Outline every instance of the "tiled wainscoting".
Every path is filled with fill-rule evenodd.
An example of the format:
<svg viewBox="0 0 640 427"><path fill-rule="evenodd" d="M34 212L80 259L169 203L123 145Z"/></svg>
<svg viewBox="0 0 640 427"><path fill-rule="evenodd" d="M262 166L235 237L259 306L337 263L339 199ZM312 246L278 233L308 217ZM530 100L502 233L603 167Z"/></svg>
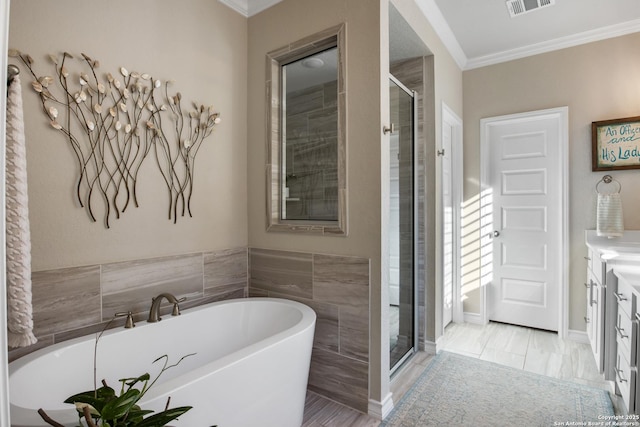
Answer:
<svg viewBox="0 0 640 427"><path fill-rule="evenodd" d="M164 292L188 299L179 306L186 308L219 300L246 296L247 284L247 247L218 251L77 267L32 272L32 298L34 317L34 331L39 343L27 348L10 350L8 359L13 360L22 355L52 344L99 331L112 319L115 313L131 311L136 321L146 320L152 297ZM111 326L120 328L126 319L115 320ZM165 313L172 307L166 304Z"/></svg>
<svg viewBox="0 0 640 427"><path fill-rule="evenodd" d="M308 389L366 413L368 405L369 287L369 260L365 258L338 256L251 248L249 252L249 295L279 297L300 301L312 307L317 312L317 320Z"/></svg>
<svg viewBox="0 0 640 427"><path fill-rule="evenodd" d="M146 320L152 297L164 292L187 298L179 307L187 308L219 300L252 296L280 297L300 301L312 307L318 314L308 389L366 413L368 404L369 259L363 258L258 249L237 248L218 251L33 272L32 277L33 287L34 331L39 341L29 348L9 350L9 359L13 360L25 354L58 342L100 331L119 312L131 311L136 321ZM115 321L110 327L122 327L125 321L124 317ZM163 313L168 313L173 306L166 304Z"/></svg>

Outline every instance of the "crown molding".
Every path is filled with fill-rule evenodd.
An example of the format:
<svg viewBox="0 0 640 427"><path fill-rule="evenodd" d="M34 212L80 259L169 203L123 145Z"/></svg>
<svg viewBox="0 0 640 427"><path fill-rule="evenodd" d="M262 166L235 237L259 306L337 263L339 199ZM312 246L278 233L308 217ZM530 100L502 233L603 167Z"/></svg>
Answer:
<svg viewBox="0 0 640 427"><path fill-rule="evenodd" d="M434 0L415 0L422 12L433 28L436 33L439 37L454 60L461 69L465 69L468 60L458 41Z"/></svg>
<svg viewBox="0 0 640 427"><path fill-rule="evenodd" d="M496 64L535 55L589 43L625 35L637 32L640 32L640 19L630 21L579 33L572 35L551 40L493 54L472 58L467 61L466 66L462 69L467 70Z"/></svg>
<svg viewBox="0 0 640 427"><path fill-rule="evenodd" d="M434 0L414 0L460 69L467 70L496 64L526 57L611 38L633 33L640 32L640 19L630 21L551 40L501 52L472 58L466 56L454 34ZM282 0L217 0L246 17L250 17L280 2Z"/></svg>
<svg viewBox="0 0 640 427"><path fill-rule="evenodd" d="M640 32L640 19L630 21L551 40L497 53L471 58L467 58L455 36L434 0L415 0L417 4L459 67L463 70L468 70L496 64L535 55L607 39L633 33Z"/></svg>
<svg viewBox="0 0 640 427"><path fill-rule="evenodd" d="M283 0L217 0L221 3L226 5L247 18L259 13L268 8L278 3Z"/></svg>
<svg viewBox="0 0 640 427"><path fill-rule="evenodd" d="M221 3L229 7L247 18L249 16L248 9L248 0L217 0Z"/></svg>

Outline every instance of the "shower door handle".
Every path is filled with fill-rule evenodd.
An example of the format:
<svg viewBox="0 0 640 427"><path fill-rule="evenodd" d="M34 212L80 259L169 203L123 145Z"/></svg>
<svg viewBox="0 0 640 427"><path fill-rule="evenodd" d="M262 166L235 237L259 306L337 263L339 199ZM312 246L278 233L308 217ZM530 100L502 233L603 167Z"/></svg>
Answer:
<svg viewBox="0 0 640 427"><path fill-rule="evenodd" d="M395 123L391 123L390 126L391 127L384 126L383 129L383 133L386 134L391 134L395 133L396 130Z"/></svg>

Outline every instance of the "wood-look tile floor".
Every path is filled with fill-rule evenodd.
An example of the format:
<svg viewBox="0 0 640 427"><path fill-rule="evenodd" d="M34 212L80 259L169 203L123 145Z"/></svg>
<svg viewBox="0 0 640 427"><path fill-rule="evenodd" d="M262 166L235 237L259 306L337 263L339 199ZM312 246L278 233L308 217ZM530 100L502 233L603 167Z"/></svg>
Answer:
<svg viewBox="0 0 640 427"><path fill-rule="evenodd" d="M611 393L611 383L606 381L599 374L589 345L569 340L561 340L556 333L491 322L484 326L472 324L451 324L446 328L442 346L444 350L556 378L604 389L610 392L616 414L621 414L620 398ZM378 426L380 422L374 418L329 400L310 391L307 395L303 427L363 427ZM423 352L417 352L399 371L392 380L391 387L394 403L399 402L403 395L407 392L434 356Z"/></svg>
<svg viewBox="0 0 640 427"><path fill-rule="evenodd" d="M380 421L370 416L332 401L308 390L306 400L304 418L302 427L379 427Z"/></svg>

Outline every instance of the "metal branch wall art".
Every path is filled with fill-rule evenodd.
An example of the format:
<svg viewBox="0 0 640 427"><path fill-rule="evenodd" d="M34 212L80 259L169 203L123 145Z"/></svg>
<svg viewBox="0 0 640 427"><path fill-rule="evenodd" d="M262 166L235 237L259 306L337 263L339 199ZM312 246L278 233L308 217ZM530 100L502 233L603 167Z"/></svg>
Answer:
<svg viewBox="0 0 640 427"><path fill-rule="evenodd" d="M116 76L109 73L102 76L98 75L99 62L84 54L77 59L67 52L57 56L50 55L55 74L40 76L34 72L34 60L27 54L11 49L10 56L19 58L33 75L32 87L39 96L43 110L52 128L64 135L77 160L78 175L75 188L79 205L86 209L91 221L96 221L96 202L104 206L103 224L109 229L111 217L119 218L130 205L139 206L137 187L139 173L145 160L152 154L164 180L168 197L167 217L175 223L179 216L191 215L191 201L194 191L195 158L204 141L220 121L220 115L210 107L194 103L187 112L182 106L181 93L169 94L170 81L163 82L145 73L131 72L122 66Z"/></svg>

